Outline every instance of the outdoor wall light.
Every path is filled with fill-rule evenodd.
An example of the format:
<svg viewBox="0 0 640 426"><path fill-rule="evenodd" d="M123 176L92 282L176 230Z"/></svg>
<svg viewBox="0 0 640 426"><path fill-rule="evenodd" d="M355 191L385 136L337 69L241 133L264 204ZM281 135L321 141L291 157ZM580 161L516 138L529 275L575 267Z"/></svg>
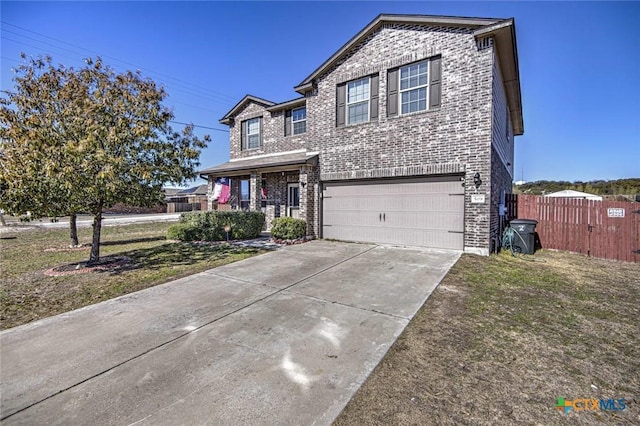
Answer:
<svg viewBox="0 0 640 426"><path fill-rule="evenodd" d="M480 177L480 173L478 172L476 172L474 176L473 181L477 189L482 183L482 181Z"/></svg>
<svg viewBox="0 0 640 426"><path fill-rule="evenodd" d="M302 188L304 188L306 186L306 182L302 181L299 182Z"/></svg>

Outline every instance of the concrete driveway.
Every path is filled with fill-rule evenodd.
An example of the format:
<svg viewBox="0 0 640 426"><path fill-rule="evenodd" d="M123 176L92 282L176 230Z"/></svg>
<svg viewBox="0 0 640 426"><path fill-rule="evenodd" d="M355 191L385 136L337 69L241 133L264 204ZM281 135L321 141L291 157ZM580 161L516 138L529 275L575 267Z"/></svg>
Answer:
<svg viewBox="0 0 640 426"><path fill-rule="evenodd" d="M292 246L88 307L11 329L0 333L0 416L5 424L331 424L459 256L458 252L315 241Z"/></svg>

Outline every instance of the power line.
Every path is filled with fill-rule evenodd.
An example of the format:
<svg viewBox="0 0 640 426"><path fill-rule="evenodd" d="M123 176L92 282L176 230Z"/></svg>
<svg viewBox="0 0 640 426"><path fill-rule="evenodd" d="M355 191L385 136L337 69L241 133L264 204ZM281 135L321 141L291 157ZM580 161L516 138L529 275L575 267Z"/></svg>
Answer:
<svg viewBox="0 0 640 426"><path fill-rule="evenodd" d="M212 95L219 97L222 100L233 104L236 100L232 97L223 93L202 87L181 79L144 67L140 67L135 64L117 58L109 55L100 55L99 52L82 47L41 33L0 20L1 23L27 32L33 34L79 49L99 55L137 68L146 70L153 73L164 76L168 78L188 85L198 89L207 91ZM63 47L53 45L45 41L39 40L4 29L4 31L46 44L65 50L70 51L70 50Z"/></svg>
<svg viewBox="0 0 640 426"><path fill-rule="evenodd" d="M188 127L189 125L194 127L201 128L218 131L223 132L229 132L229 130L227 129L220 129L206 126L191 124L192 123L187 123L171 120L168 121L175 124L187 125Z"/></svg>
<svg viewBox="0 0 640 426"><path fill-rule="evenodd" d="M210 112L212 111L212 109L194 105L175 100L169 96L166 103L173 104L178 104ZM3 40L14 42L18 44L35 48L40 50L40 47L31 44L5 37L2 37ZM58 53L56 55L74 60L78 60L79 59L66 55ZM179 89L175 89L176 91L185 93L188 95L193 95L193 92L189 92ZM220 104L222 103L220 101L210 97L209 101ZM2 58L13 61L14 62L21 63L21 61L9 58L3 56ZM202 97L205 99L209 97L200 95ZM78 54L78 52L70 52ZM70 50L68 49L61 48L66 50ZM55 46L53 47L60 48Z"/></svg>
<svg viewBox="0 0 640 426"><path fill-rule="evenodd" d="M217 95L206 94L201 91L197 91L194 89L175 83L171 83L160 81L160 82L171 86L173 90L184 93L191 96L196 96L229 106L233 103ZM77 55L85 55L79 52L49 43L33 38L24 36L17 33L12 33L22 37L24 37L28 39L54 47L56 49L61 49ZM27 43L23 41L19 41L2 35L3 40L12 42L37 49L42 49L42 47ZM71 57L61 53L56 53L56 55L78 61L82 59L80 58ZM12 60L18 62L20 61Z"/></svg>

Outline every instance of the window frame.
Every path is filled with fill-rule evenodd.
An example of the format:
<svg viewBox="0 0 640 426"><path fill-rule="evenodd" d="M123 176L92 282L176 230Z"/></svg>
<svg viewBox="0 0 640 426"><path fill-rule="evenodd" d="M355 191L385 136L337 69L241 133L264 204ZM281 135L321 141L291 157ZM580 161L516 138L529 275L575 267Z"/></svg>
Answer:
<svg viewBox="0 0 640 426"><path fill-rule="evenodd" d="M287 199L286 204L287 208L286 215L293 218L293 210L299 211L300 207L300 186L298 182L291 182L287 184ZM292 197L293 194L296 197ZM298 203L294 203L295 200Z"/></svg>
<svg viewBox="0 0 640 426"><path fill-rule="evenodd" d="M297 135L301 134L306 133L307 129L307 115L306 106L301 106L303 107L293 108L291 111L291 135ZM295 112L300 110L304 110L304 119L299 120L295 120ZM296 126L294 126L298 123L304 123L304 130L302 131L296 132Z"/></svg>
<svg viewBox="0 0 640 426"><path fill-rule="evenodd" d="M242 179L239 179L239 186L238 184L239 195L238 197L240 210L245 211L250 210L251 196L251 180L246 178ZM242 198L246 194L243 192L243 188L245 181L246 183L247 194L248 198Z"/></svg>
<svg viewBox="0 0 640 426"><path fill-rule="evenodd" d="M254 117L246 120L246 150L258 149L262 146L261 123L262 117ZM258 143L257 146L251 146L250 144L251 136L257 136ZM253 122L257 122L257 132L251 133L250 130L250 124Z"/></svg>
<svg viewBox="0 0 640 426"><path fill-rule="evenodd" d="M414 114L424 112L429 110L430 84L430 59L425 59L405 65L398 67L398 81L397 85L398 95L398 116ZM422 85L419 85L405 89L402 89L402 70L414 66L421 64L424 63L426 67L426 83ZM403 94L418 91L423 88L425 91L425 109L419 109L415 111L403 112ZM412 104L408 101L408 105Z"/></svg>
<svg viewBox="0 0 640 426"><path fill-rule="evenodd" d="M371 121L371 76L367 76L346 82L345 89L345 125L355 125L365 123ZM364 100L360 100L349 103L349 85L366 80L367 82L367 98ZM355 122L351 122L350 119L349 109L351 105L352 106L365 103L366 101L367 108L367 115L365 120Z"/></svg>

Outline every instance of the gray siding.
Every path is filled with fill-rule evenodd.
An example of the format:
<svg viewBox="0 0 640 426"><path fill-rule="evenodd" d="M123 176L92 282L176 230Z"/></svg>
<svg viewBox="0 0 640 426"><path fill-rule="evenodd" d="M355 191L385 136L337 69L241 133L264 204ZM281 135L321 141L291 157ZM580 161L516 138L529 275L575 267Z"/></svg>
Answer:
<svg viewBox="0 0 640 426"><path fill-rule="evenodd" d="M502 76L500 70L498 57L494 54L494 60L492 72L493 73L492 96L492 118L493 122L492 129L492 143L500 159L504 164L511 176L513 177L514 163L514 141L513 132L510 115L507 103Z"/></svg>

